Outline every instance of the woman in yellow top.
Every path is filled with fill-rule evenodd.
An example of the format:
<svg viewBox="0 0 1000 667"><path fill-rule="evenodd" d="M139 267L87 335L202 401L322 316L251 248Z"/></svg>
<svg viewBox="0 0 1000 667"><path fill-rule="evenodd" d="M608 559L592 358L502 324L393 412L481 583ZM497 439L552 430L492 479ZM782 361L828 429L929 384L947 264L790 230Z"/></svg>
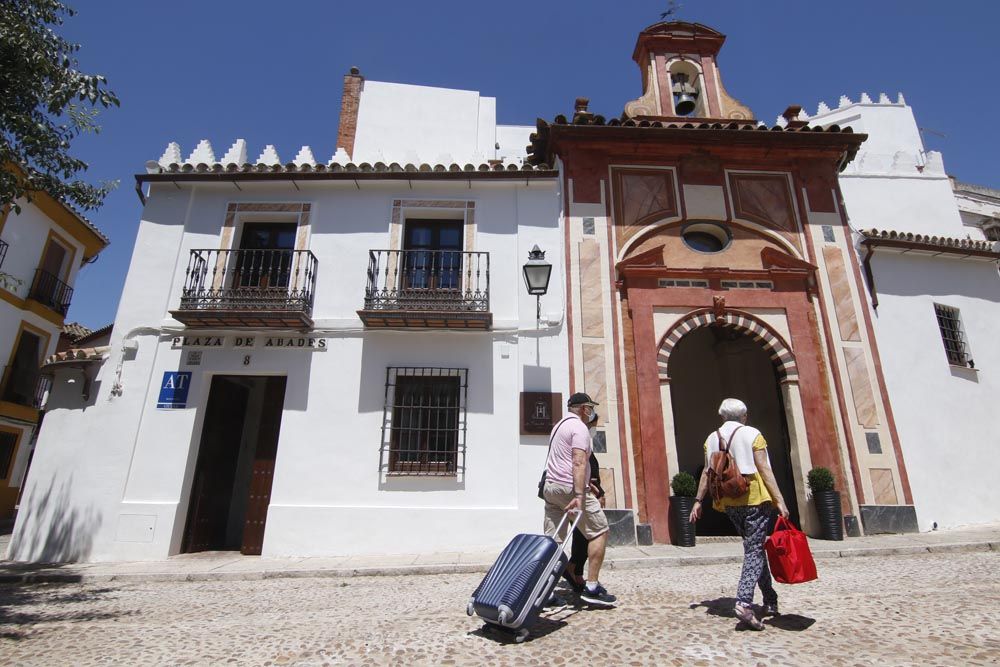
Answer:
<svg viewBox="0 0 1000 667"><path fill-rule="evenodd" d="M774 589L763 546L766 539L768 526L774 506L782 517L787 518L788 511L771 469L765 440L758 430L747 425L747 406L737 399L727 398L720 404L719 413L724 423L705 440L706 465L701 477L694 507L688 519L693 524L701 515L701 508L708 486L707 473L712 454L720 450L720 437L727 443L740 471L748 481L748 492L737 498L722 498L712 504L717 511L725 512L743 539L744 557L734 612L736 616L754 630L763 630L764 626L754 613L753 602L755 587L760 586L764 601L763 615L778 615L777 594Z"/></svg>

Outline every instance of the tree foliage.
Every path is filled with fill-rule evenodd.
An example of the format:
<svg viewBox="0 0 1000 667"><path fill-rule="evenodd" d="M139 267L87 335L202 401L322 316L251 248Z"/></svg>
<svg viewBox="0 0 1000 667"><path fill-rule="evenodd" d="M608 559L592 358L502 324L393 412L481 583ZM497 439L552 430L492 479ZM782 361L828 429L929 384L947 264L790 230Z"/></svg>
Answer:
<svg viewBox="0 0 1000 667"><path fill-rule="evenodd" d="M116 182L93 186L77 178L89 165L69 153L71 141L82 133L99 132L96 117L102 108L120 105L117 96L108 89L105 77L82 72L74 55L81 48L54 32L67 16L73 16L76 12L57 0L0 0L0 168L0 208L11 205L19 212L16 200L24 198L31 200L34 193L45 192L81 209L97 209Z"/></svg>

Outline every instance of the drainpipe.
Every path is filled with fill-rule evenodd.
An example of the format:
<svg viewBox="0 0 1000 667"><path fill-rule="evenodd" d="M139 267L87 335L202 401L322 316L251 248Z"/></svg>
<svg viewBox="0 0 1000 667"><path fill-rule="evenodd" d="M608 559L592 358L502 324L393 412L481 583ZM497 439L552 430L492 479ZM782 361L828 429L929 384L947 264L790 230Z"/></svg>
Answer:
<svg viewBox="0 0 1000 667"><path fill-rule="evenodd" d="M862 261L869 292L871 298L873 310L877 312L878 304L878 300L873 273L871 267L870 261L874 251L874 245L866 242L867 251Z"/></svg>

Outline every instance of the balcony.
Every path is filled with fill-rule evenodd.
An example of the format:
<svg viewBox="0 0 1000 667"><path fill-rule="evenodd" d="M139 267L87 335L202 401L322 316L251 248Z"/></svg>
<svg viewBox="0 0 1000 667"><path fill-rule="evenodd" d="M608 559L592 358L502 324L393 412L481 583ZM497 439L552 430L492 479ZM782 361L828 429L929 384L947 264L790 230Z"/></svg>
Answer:
<svg viewBox="0 0 1000 667"><path fill-rule="evenodd" d="M54 275L42 269L37 269L28 294L29 298L47 307L63 316L67 314L73 293L73 289Z"/></svg>
<svg viewBox="0 0 1000 667"><path fill-rule="evenodd" d="M44 405L47 393L51 387L51 376L40 374L37 368L27 371L11 366L4 366L2 376L2 394L0 394L0 400L35 409L41 409Z"/></svg>
<svg viewBox="0 0 1000 667"><path fill-rule="evenodd" d="M269 249L235 250L201 249L191 251L179 309L170 312L174 318L191 328L222 328L237 327L310 329L313 325L312 312L318 266L317 258L309 250Z"/></svg>
<svg viewBox="0 0 1000 667"><path fill-rule="evenodd" d="M365 326L371 328L452 328L489 330L493 324L489 304L489 253L440 250L370 250L364 306L358 313Z"/></svg>

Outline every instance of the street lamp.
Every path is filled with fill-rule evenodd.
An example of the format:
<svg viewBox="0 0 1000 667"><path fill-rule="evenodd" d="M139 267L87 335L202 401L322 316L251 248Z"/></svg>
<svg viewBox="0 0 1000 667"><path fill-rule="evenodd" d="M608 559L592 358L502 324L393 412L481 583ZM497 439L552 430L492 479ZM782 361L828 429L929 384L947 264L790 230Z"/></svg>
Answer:
<svg viewBox="0 0 1000 667"><path fill-rule="evenodd" d="M523 266L524 279L529 295L535 295L537 307L536 314L536 322L540 321L540 296L547 293L552 267L551 263L545 262L545 253L536 244L530 252L528 261Z"/></svg>

